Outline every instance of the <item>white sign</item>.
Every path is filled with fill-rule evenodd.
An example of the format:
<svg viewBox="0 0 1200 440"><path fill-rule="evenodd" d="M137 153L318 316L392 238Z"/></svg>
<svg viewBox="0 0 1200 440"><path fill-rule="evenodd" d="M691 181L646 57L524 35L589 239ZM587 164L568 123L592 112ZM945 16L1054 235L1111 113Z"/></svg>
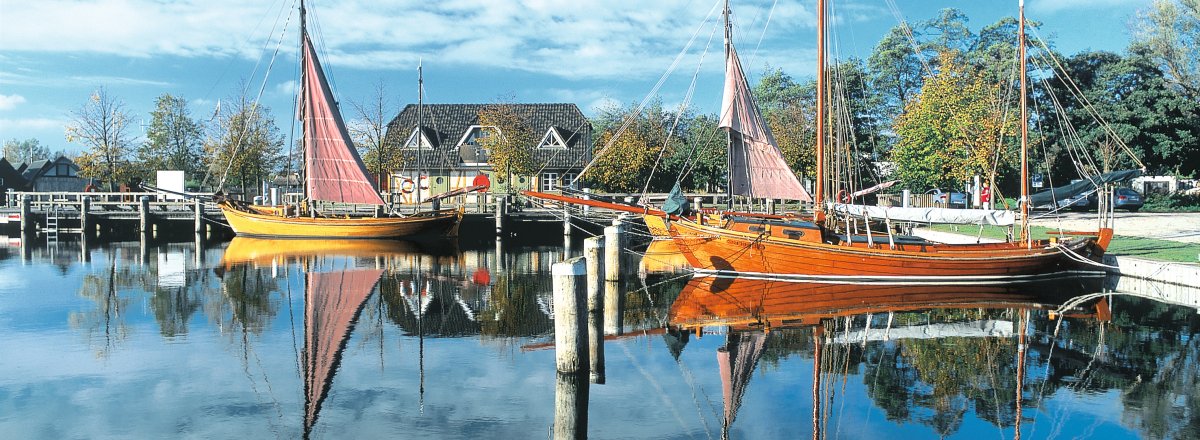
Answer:
<svg viewBox="0 0 1200 440"><path fill-rule="evenodd" d="M184 193L185 189L185 182L184 171L170 170L161 170L157 172L156 183L156 187L161 189L178 193ZM159 192L158 200L182 200L183 197L175 194Z"/></svg>

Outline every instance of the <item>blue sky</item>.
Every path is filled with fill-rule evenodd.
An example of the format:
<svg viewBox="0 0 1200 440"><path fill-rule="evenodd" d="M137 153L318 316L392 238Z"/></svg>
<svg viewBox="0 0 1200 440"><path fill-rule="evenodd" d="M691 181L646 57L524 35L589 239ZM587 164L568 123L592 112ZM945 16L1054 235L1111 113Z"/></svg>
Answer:
<svg viewBox="0 0 1200 440"><path fill-rule="evenodd" d="M693 107L700 112L714 112L718 106L721 70L718 0L444 0L308 0L310 24L347 119L356 117L350 102L367 102L381 81L395 110L416 100L416 65L424 64L426 103L485 103L503 100L576 103L588 115L609 101L625 104L644 99L693 36L695 41L657 93L668 107L680 105L697 71ZM188 99L195 118L208 119L219 100L231 98L244 85L255 91L263 87L262 102L272 110L282 131L290 131L295 78L296 27L295 0L41 0L0 0L0 140L36 138L52 150L80 151L85 147L65 142L64 127L97 87L104 86L142 125L148 122L155 97L168 93ZM734 0L735 41L752 82L768 65L805 78L815 69L814 0ZM1122 51L1128 43L1131 21L1151 0L1027 0L1028 17L1043 22L1042 34L1067 54L1089 49ZM887 0L832 1L837 17L836 35L840 54L865 56L897 19ZM941 8L956 7L968 14L972 31L1017 12L1017 0L892 0L903 18L916 23L930 18ZM263 74L277 45L280 51L269 76Z"/></svg>

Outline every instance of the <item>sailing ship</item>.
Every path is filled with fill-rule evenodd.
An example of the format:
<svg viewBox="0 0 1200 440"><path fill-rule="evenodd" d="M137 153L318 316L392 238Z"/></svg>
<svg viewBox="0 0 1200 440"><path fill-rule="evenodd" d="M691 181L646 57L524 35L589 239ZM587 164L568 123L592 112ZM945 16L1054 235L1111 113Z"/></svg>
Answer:
<svg viewBox="0 0 1200 440"><path fill-rule="evenodd" d="M298 206L290 207L259 206L221 196L214 196L229 225L237 235L283 238L392 238L422 236L456 236L462 216L461 210L450 209L419 212L408 216L391 215L387 216L363 215L352 210L347 212L319 211L316 206L320 201L328 205L372 205L377 213L386 205L353 144L305 26L306 11L302 0L300 6L301 61L300 114L304 152L305 201Z"/></svg>
<svg viewBox="0 0 1200 440"><path fill-rule="evenodd" d="M728 215L719 222L690 221L683 219L666 223L667 231L694 269L701 274L740 274L744 276L765 276L855 282L933 282L1006 283L1078 271L1094 272L1112 237L1112 229L1106 225L1091 232L1076 233L1042 240L1033 240L1028 233L1028 203L1022 203L1022 240L999 243L944 244L913 237L895 236L888 227L883 234L873 234L870 227L859 233L851 221L891 221L903 216L899 210L886 210L872 218L869 211L832 203L826 206L824 175L825 160L823 147L816 148L817 178L813 221ZM824 144L825 110L825 0L818 0L818 62L816 131L818 142ZM970 216L969 222L1012 225L1012 217L995 215L981 210L958 210L958 216ZM731 132L755 123L751 112L723 109L721 114L747 118L722 123ZM1022 124L1022 197L1027 200L1027 167L1025 163L1026 124ZM1024 42L1024 14L1022 5L1019 38ZM1024 47L1021 43L1022 85L1024 89ZM919 216L937 216L938 210L926 209ZM1022 115L1026 114L1024 96L1022 92Z"/></svg>

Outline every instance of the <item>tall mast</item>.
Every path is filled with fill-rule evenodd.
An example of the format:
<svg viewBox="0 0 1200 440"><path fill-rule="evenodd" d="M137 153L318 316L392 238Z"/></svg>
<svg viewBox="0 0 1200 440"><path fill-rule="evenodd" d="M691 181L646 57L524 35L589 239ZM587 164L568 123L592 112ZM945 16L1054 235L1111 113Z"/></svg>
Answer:
<svg viewBox="0 0 1200 440"><path fill-rule="evenodd" d="M415 198L417 210L420 211L421 191L422 153L423 146L422 144L423 136L423 132L421 126L422 122L423 102L423 73L422 62L419 60L418 71L418 97L417 134L417 158L415 190L416 197Z"/></svg>
<svg viewBox="0 0 1200 440"><path fill-rule="evenodd" d="M825 0L817 0L817 60L818 70L816 88L816 106L815 125L816 149L815 208L815 219L819 222L824 219L824 199L825 187L824 178L825 172L824 153L826 116L825 111L826 89L825 91L826 52L825 48L826 42L826 22L825 17L826 9Z"/></svg>
<svg viewBox="0 0 1200 440"><path fill-rule="evenodd" d="M732 135L729 129L726 130L727 140L727 189L728 209L732 211L734 207L733 190L734 179L733 160L733 156ZM725 0L723 12L724 24L724 46L726 63L728 63L732 52L732 32L730 18L729 0Z"/></svg>
<svg viewBox="0 0 1200 440"><path fill-rule="evenodd" d="M1028 231L1029 199L1028 189L1029 175L1027 153L1028 132L1027 87L1026 74L1027 76L1025 32L1024 0L1019 1L1019 26L1018 35L1020 74L1020 102L1021 152L1020 156L1021 164L1021 231L1021 240L1031 246L1031 237Z"/></svg>
<svg viewBox="0 0 1200 440"><path fill-rule="evenodd" d="M299 4L300 26L300 48L301 54L300 67L300 89L298 95L297 107L300 119L301 135L301 145L300 149L301 157L301 165L300 169L304 174L301 179L303 181L302 186L302 199L309 201L309 211L313 212L311 201L309 200L310 192L307 176L308 172L307 161L307 154L303 140L306 134L306 125L304 121L305 96L307 63L311 61L307 59L307 52L305 48L307 38L306 29L306 9L304 5L304 0L301 0Z"/></svg>

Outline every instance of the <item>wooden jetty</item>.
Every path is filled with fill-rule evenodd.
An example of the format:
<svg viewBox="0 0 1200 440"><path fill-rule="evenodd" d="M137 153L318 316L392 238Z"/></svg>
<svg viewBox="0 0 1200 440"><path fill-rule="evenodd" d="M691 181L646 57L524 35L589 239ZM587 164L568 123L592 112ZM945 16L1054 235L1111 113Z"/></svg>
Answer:
<svg viewBox="0 0 1200 440"><path fill-rule="evenodd" d="M215 228L227 228L223 214L214 204L194 199L190 200L157 192L30 192L10 191L7 195L8 204L0 207L0 229L13 224L24 232L87 234L95 235L117 232L210 232ZM585 228L598 230L609 224L622 213L596 208L540 204L513 196L488 195L455 196L438 202L443 206L458 206L464 208L464 222L479 230L483 224L494 223L496 235L507 235L507 228L548 224L562 224L564 235L571 235L572 229ZM337 212L365 214L357 207L347 205ZM398 205L399 212L419 208L413 205Z"/></svg>

